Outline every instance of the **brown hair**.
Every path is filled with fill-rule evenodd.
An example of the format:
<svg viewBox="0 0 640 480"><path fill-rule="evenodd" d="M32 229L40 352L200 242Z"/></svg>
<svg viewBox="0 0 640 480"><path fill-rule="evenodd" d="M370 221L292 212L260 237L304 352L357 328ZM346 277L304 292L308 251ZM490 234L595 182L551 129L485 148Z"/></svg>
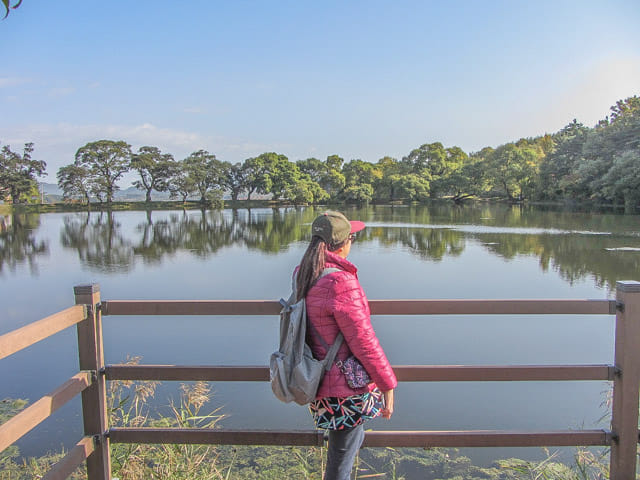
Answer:
<svg viewBox="0 0 640 480"><path fill-rule="evenodd" d="M317 236L313 236L309 245L303 256L297 273L296 282L297 289L296 296L296 301L298 301L306 296L311 287L313 286L325 268L325 257L326 251L333 251L337 250L345 244L349 239L337 244L326 244L324 240Z"/></svg>

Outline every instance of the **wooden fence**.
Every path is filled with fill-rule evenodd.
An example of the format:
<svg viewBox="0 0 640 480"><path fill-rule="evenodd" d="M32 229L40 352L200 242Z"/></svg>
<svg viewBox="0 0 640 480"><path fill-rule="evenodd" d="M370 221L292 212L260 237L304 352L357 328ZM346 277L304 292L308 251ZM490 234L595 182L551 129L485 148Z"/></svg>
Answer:
<svg viewBox="0 0 640 480"><path fill-rule="evenodd" d="M324 445L324 433L317 431L287 431L157 428L111 428L107 423L105 380L269 381L269 368L262 366L104 365L102 315L277 315L281 307L278 301L101 301L98 284L74 287L76 305L19 329L0 336L0 360L73 325L77 327L80 371L60 386L0 426L0 452L7 448L76 395L81 393L84 436L43 478L50 480L65 479L86 460L88 480L111 479L109 443L233 444L252 445ZM616 300L371 300L372 315L404 315L543 314L616 315L614 364L590 365L463 366L393 366L400 382L463 381L558 381L601 380L614 382L610 430L516 431L368 431L363 444L368 447L490 447L535 446L610 446L610 480L636 479L640 374L640 281L617 282Z"/></svg>

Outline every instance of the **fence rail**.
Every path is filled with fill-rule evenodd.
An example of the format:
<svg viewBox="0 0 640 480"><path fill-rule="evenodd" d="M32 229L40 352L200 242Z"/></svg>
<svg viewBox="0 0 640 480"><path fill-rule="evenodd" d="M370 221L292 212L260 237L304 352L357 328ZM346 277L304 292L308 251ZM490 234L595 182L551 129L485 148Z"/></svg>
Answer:
<svg viewBox="0 0 640 480"><path fill-rule="evenodd" d="M86 308L82 305L76 305L40 320L8 333L0 336L0 359L5 358L80 322L86 318Z"/></svg>
<svg viewBox="0 0 640 480"><path fill-rule="evenodd" d="M393 369L399 382L495 381L577 381L614 380L616 368L610 365L559 365L485 366L437 365L430 366L418 365L408 365L398 366L394 365ZM260 382L269 381L269 368L262 366L188 366L166 365L136 365L119 364L105 366L106 380L210 381L226 381Z"/></svg>
<svg viewBox="0 0 640 480"><path fill-rule="evenodd" d="M611 433L603 430L559 431L536 432L475 430L477 431L367 431L365 435L364 447L497 447L574 446L603 446L611 444ZM325 440L323 432L314 431L234 430L205 429L153 428L111 428L110 439L113 443L130 443L153 444L164 443L197 444L271 445L322 446Z"/></svg>
<svg viewBox="0 0 640 480"><path fill-rule="evenodd" d="M70 476L95 450L95 443L93 438L86 436L81 439L68 453L65 457L56 463L42 478L42 480L64 480Z"/></svg>
<svg viewBox="0 0 640 480"><path fill-rule="evenodd" d="M88 372L80 372L72 377L50 393L44 396L21 412L0 426L0 452L15 442L50 416L67 402L87 388L91 383L91 374Z"/></svg>
<svg viewBox="0 0 640 480"><path fill-rule="evenodd" d="M81 394L85 436L43 478L49 480L63 480L86 460L88 480L106 480L111 478L109 443L185 443L263 445L324 445L324 433L316 431L289 431L139 428L108 427L106 416L106 380L250 381L269 381L269 368L264 366L104 365L101 315L277 315L281 308L279 302L263 300L228 301L224 300L113 300L101 302L97 284L74 287L77 305L9 333L0 336L0 360L73 325L77 325L80 372L0 427L0 452L16 441L76 395ZM373 315L518 315L541 314L568 315L616 315L615 356L613 365L405 365L393 367L400 382L487 381L581 381L600 380L613 381L613 400L611 430L545 431L371 431L366 433L364 447L388 447L610 446L610 480L625 480L635 478L637 466L636 453L640 435L637 429L640 380L640 282L617 282L617 300L373 300L369 302Z"/></svg>
<svg viewBox="0 0 640 480"><path fill-rule="evenodd" d="M512 315L533 314L597 314L612 315L616 313L616 300L555 299L541 300L463 300L369 300L371 315L483 315L508 314ZM237 315L277 315L283 306L277 301L253 300L143 300L112 300L101 302L102 315L222 315L228 316Z"/></svg>

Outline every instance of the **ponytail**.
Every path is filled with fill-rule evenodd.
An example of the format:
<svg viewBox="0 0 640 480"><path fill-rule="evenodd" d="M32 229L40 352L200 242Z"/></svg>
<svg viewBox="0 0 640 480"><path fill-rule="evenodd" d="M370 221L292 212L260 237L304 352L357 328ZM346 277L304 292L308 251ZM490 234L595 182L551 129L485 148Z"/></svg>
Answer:
<svg viewBox="0 0 640 480"><path fill-rule="evenodd" d="M320 276L325 268L326 254L327 251L335 251L345 244L348 240L335 245L328 245L318 236L313 236L309 245L302 258L296 277L296 302L307 296L308 292Z"/></svg>

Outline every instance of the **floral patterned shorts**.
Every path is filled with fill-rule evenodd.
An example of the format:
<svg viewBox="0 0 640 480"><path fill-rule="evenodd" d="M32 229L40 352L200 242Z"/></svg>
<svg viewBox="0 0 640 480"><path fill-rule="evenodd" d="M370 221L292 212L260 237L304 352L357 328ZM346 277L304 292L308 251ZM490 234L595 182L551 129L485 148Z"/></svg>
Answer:
<svg viewBox="0 0 640 480"><path fill-rule="evenodd" d="M374 418L380 415L383 405L383 396L379 389L375 388L373 391L347 397L325 397L310 403L309 408L318 429L340 430L354 427L364 422L364 420Z"/></svg>

